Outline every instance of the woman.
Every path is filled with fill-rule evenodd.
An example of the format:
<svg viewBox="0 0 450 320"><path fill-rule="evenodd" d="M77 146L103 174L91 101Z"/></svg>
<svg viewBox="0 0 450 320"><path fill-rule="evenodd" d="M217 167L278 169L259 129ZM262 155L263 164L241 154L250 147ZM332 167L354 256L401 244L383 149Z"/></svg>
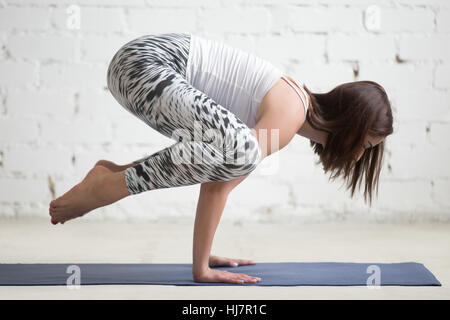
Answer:
<svg viewBox="0 0 450 320"><path fill-rule="evenodd" d="M251 260L230 259L210 255L213 238L229 193L253 171L262 159L286 146L296 134L310 139L314 152L319 155L325 171L336 171L335 176L343 173L345 178L351 176L352 196L359 178L366 172L365 196L371 193L380 171L385 137L393 132L391 110L387 95L381 86L374 82L364 81L343 84L324 94L312 93L306 86L302 87L265 60L219 42L182 32L140 36L121 47L110 62L107 75L108 87L114 97L124 108L159 132L175 140L171 146L126 165L120 165L104 160L98 161L83 180L62 196L51 202L49 210L53 224L62 223L85 214L93 209L113 203L127 196L155 189L201 184L194 229L193 270L194 282L228 282L232 283L259 282L260 278L214 269L210 267L255 264ZM264 131L270 138L270 130L279 130L279 141L263 138Z"/></svg>

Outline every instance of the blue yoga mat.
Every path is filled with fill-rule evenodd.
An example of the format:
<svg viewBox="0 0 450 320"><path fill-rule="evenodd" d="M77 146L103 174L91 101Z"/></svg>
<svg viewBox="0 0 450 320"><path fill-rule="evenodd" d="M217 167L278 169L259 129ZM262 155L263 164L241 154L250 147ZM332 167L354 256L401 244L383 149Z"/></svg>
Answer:
<svg viewBox="0 0 450 320"><path fill-rule="evenodd" d="M240 284L226 283L199 283L192 281L192 264L68 264L0 264L0 285L5 286L81 285L134 285L139 284L152 285L203 286L207 285L222 286L230 285L247 286L363 286L369 285L394 286L441 286L441 284L423 264L413 262L397 263L355 263L333 262L261 262L254 265L231 267L215 267L214 269L225 270L238 273L243 273L261 278L261 282Z"/></svg>

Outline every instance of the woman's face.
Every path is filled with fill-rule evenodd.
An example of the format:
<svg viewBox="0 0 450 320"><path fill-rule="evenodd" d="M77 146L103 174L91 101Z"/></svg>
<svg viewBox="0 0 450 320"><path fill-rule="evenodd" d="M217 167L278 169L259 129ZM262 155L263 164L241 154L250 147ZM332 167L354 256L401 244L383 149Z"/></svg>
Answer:
<svg viewBox="0 0 450 320"><path fill-rule="evenodd" d="M368 135L367 135L365 139L364 144L361 148L361 149L356 159L356 161L359 161L366 149L371 148L377 145L382 142L385 138L386 137L375 137Z"/></svg>

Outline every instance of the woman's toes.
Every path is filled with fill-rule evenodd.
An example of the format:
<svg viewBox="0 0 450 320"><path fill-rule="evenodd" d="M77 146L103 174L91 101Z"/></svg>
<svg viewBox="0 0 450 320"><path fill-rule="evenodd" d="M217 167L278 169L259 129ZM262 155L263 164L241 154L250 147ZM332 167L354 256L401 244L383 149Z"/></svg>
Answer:
<svg viewBox="0 0 450 320"><path fill-rule="evenodd" d="M54 224L58 223L60 219L59 215L63 207L62 204L61 199L57 199L51 202L54 202L52 207L52 204L49 209L49 214L51 217L51 222Z"/></svg>
<svg viewBox="0 0 450 320"><path fill-rule="evenodd" d="M56 203L54 199L53 201L50 202L50 208L52 208L52 209L56 207Z"/></svg>
<svg viewBox="0 0 450 320"><path fill-rule="evenodd" d="M64 199L63 199L60 197L50 202L50 207L53 211L54 210L63 206L64 204Z"/></svg>
<svg viewBox="0 0 450 320"><path fill-rule="evenodd" d="M54 212L50 212L51 222L52 224L56 224L57 222L57 220L54 214Z"/></svg>

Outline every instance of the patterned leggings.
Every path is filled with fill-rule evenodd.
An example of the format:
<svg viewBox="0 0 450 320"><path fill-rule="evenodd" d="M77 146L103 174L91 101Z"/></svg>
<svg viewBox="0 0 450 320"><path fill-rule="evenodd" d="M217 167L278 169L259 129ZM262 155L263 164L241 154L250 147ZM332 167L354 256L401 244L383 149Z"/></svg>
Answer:
<svg viewBox="0 0 450 320"><path fill-rule="evenodd" d="M107 77L108 88L116 100L128 111L162 134L175 140L175 143L155 153L134 161L135 165L125 170L126 185L131 195L155 189L184 186L213 181L229 181L248 174L255 169L261 159L261 151L255 133L234 114L188 83L186 79L186 66L189 55L190 35L181 33L158 34L144 35L127 43L119 49L112 59L108 68Z"/></svg>

